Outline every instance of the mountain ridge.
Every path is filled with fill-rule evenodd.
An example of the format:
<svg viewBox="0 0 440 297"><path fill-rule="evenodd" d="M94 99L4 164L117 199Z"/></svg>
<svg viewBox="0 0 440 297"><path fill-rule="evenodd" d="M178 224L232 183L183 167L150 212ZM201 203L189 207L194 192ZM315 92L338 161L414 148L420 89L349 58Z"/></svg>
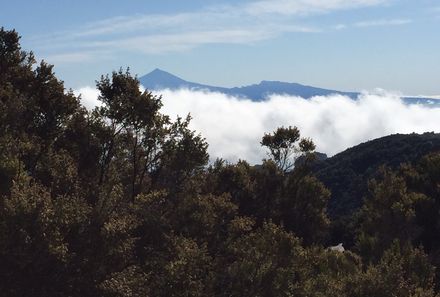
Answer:
<svg viewBox="0 0 440 297"><path fill-rule="evenodd" d="M227 88L228 87L215 86L197 83L188 81L166 71L157 68L145 75L139 78L140 83L147 89L157 91L165 89L175 90L180 89L203 90L222 93L228 95L244 99L249 99L253 101L263 101L267 99L269 95L275 94L301 97L307 99L317 96L342 95L355 100L362 93L358 92L351 92L328 89L305 85L298 83L277 81L263 80L258 83L244 86ZM406 96L401 99L408 104L421 104L429 106L440 106L440 99Z"/></svg>
<svg viewBox="0 0 440 297"><path fill-rule="evenodd" d="M254 101L264 101L270 94L282 94L298 96L308 99L315 96L325 96L335 94L345 95L355 99L358 93L352 92L344 92L314 87L297 83L292 83L279 81L263 80L259 83L238 87L233 87L229 88L202 84L188 81L166 71L156 68L151 72L139 78L141 84L148 89L153 90L169 89L174 90L184 88L195 90L205 90L213 92L218 92L237 97L242 98L250 99Z"/></svg>
<svg viewBox="0 0 440 297"><path fill-rule="evenodd" d="M440 151L440 133L428 132L421 134L414 133L408 134L393 134L363 142L345 150L329 158L323 158L316 163L313 170L316 175L332 193L328 208L329 214L333 217L337 217L347 215L360 208L368 191L368 180L374 177L379 167L384 165L395 170L403 163L414 164L425 155L431 153Z"/></svg>

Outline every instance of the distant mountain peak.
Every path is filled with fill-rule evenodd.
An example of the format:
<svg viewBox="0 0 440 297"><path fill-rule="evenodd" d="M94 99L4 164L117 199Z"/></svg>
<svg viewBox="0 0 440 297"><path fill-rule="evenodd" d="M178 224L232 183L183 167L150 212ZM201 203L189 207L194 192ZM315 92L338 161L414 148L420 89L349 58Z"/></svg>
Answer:
<svg viewBox="0 0 440 297"><path fill-rule="evenodd" d="M152 90L167 89L175 89L183 87L189 83L182 79L168 72L158 68L157 68L149 73L139 78L142 85L147 88Z"/></svg>
<svg viewBox="0 0 440 297"><path fill-rule="evenodd" d="M154 70L147 74L147 75L151 75L155 74L153 75L162 74L166 74L172 76L176 76L172 74L159 68L155 68Z"/></svg>
<svg viewBox="0 0 440 297"><path fill-rule="evenodd" d="M158 68L156 68L151 72L139 78L142 85L148 89L152 90L171 89L175 90L178 89L205 90L213 92L218 92L241 98L246 98L255 101L261 101L266 99L269 94L284 94L309 98L316 96L338 93L350 96L353 94L322 89L306 86L296 83L292 83L277 81L262 80L260 83L246 86L230 88L225 88L216 86L212 86L195 83L184 80L168 72Z"/></svg>
<svg viewBox="0 0 440 297"><path fill-rule="evenodd" d="M171 73L158 68L155 68L154 70L143 76L141 77L157 77L162 78L167 77L180 78L175 75L171 74Z"/></svg>
<svg viewBox="0 0 440 297"><path fill-rule="evenodd" d="M153 71L139 78L140 83L147 89L157 91L167 89L175 90L180 89L186 89L204 91L217 92L236 97L256 101L263 101L273 94L282 94L292 96L301 97L307 99L317 96L327 96L337 94L350 97L355 100L360 94L356 92L345 92L321 88L295 83L277 81L263 80L259 83L246 86L229 88L199 84L199 83L190 82L159 68L155 68ZM436 106L440 105L440 100L436 101L425 98L416 98L404 97L404 102L410 104L430 104L430 106Z"/></svg>

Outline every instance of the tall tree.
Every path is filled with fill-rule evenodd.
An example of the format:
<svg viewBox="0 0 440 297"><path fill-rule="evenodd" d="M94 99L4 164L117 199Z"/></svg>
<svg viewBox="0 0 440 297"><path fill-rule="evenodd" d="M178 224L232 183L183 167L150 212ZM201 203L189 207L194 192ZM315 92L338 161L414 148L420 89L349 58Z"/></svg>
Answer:
<svg viewBox="0 0 440 297"><path fill-rule="evenodd" d="M358 233L357 247L365 260L370 261L376 261L381 258L383 251L390 247L394 240L398 240L402 244L410 244L418 235L420 231L416 223L416 209L419 204L426 199L425 195L413 192L408 189L405 180L393 172L386 168L380 168L381 179L377 180L372 180L369 185L370 193L366 199L360 213L360 225Z"/></svg>
<svg viewBox="0 0 440 297"><path fill-rule="evenodd" d="M103 143L103 153L101 159L101 170L99 184L103 183L111 167L120 145L119 157L124 156L127 172L123 173L129 177L127 188L132 200L138 194L151 189L152 184L164 182L164 172L168 170L168 175L174 183L178 183L179 179L186 174L191 174L193 170L205 165L208 159L206 142L201 136L189 129L190 116L183 120L179 118L173 124L169 117L159 112L162 106L161 98L148 91L140 91L140 85L138 79L132 76L128 70L124 72L122 70L112 73L111 77L104 75L96 85L101 95L97 98L104 104L96 111L108 123L107 136ZM170 174L179 175L171 178Z"/></svg>
<svg viewBox="0 0 440 297"><path fill-rule="evenodd" d="M261 144L262 145L268 148L271 156L282 171L286 172L292 169L297 158L302 154L310 153L315 150L315 145L311 139L300 137L300 132L298 128L289 126L288 128L282 127L279 128L271 134L265 134L262 139Z"/></svg>

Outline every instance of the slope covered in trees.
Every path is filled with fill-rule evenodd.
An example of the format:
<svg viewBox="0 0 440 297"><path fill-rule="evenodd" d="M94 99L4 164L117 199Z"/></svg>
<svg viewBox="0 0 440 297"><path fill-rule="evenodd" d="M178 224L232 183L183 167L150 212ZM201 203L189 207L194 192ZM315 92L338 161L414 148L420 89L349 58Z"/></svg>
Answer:
<svg viewBox="0 0 440 297"><path fill-rule="evenodd" d="M311 171L314 146L310 139L302 137L295 127L282 128L263 136L262 144L270 150L271 157L259 166L251 166L244 161L232 164L219 160L209 166L206 141L189 127L190 117L173 121L160 112L161 98L139 90L139 81L128 72L120 71L102 77L97 83L102 106L90 112L81 106L79 99L67 91L47 63L36 64L32 54L21 50L17 32L0 29L0 293L5 296L127 296L426 296L436 296L440 282L435 269L440 263L439 227L440 199L440 153L427 155L418 162L402 166L393 171L383 167L370 182L363 207L351 218L345 234L334 234L334 225L326 211L331 193ZM346 238L352 242L344 253L325 248L340 238ZM303 157L302 164L291 170L292 157Z"/></svg>
<svg viewBox="0 0 440 297"><path fill-rule="evenodd" d="M384 165L391 168L396 169L403 163L414 163L418 161L425 155L436 151L440 151L440 134L430 133L422 134L397 134L384 137L366 142L344 151L332 157L316 163L313 171L322 182L328 187L332 194L329 204L329 213L333 216L338 216L350 214L361 206L364 197L367 193L368 189L367 185L369 180L375 176L380 166Z"/></svg>

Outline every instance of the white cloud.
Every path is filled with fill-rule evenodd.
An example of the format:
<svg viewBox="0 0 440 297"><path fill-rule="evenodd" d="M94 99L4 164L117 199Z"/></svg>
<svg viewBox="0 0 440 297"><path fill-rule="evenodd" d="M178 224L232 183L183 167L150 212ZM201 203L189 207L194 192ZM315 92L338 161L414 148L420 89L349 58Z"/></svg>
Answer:
<svg viewBox="0 0 440 297"><path fill-rule="evenodd" d="M264 0L251 3L245 9L252 14L269 14L271 13L289 15L305 15L319 13L324 13L339 10L353 9L355 8L379 5L388 2L387 0Z"/></svg>
<svg viewBox="0 0 440 297"><path fill-rule="evenodd" d="M397 26L409 24L413 22L413 20L409 19L380 19L376 20L372 20L356 22L351 24L338 24L332 27L336 30L341 30L354 27L359 28L377 27L388 26Z"/></svg>
<svg viewBox="0 0 440 297"><path fill-rule="evenodd" d="M219 26L207 23L201 23L197 26L185 26L181 27L177 26L174 30L158 30L155 32L146 32L142 31L135 34L127 34L127 36L113 35L92 36L95 33L89 32L91 36L85 37L73 34L65 33L60 37L47 37L40 39L34 47L47 53L46 60L51 63L63 64L82 61L87 61L97 59L102 59L102 53L106 53L106 56L111 57L112 53L125 51L149 54L161 54L171 52L182 52L202 45L213 44L245 44L247 45L265 40L271 39L283 33L313 33L320 32L320 30L312 27L290 24L286 25L280 24L269 24L233 25L231 20L228 25L223 26ZM105 31L104 28L96 28L96 31Z"/></svg>
<svg viewBox="0 0 440 297"><path fill-rule="evenodd" d="M265 132L270 132L281 126L297 125L304 136L313 138L317 146L317 150L332 155L362 142L394 133L422 133L428 131L440 132L440 108L432 108L416 105L406 105L401 102L399 95L384 92L368 93L363 94L355 101L347 97L336 95L324 97L315 97L309 100L303 98L277 95L271 96L266 102L254 102L227 96L223 94L184 90L175 91L165 90L159 92L163 97L164 105L162 111L172 117L181 116L191 113L193 118L191 127L200 132L208 141L211 158L221 157L233 161L244 159L256 164L266 157L265 150L260 147L260 140ZM94 102L98 93L88 92L83 94L84 102Z"/></svg>
<svg viewBox="0 0 440 297"><path fill-rule="evenodd" d="M109 48L124 50L128 49L132 51L154 54L188 50L202 44L220 44L224 43L235 44L248 44L269 38L273 33L267 30L257 31L259 30L248 30L239 29L235 30L201 31L171 34L162 34L147 36L141 36L108 41L100 41L84 44L84 47L96 48L100 48L104 49Z"/></svg>
<svg viewBox="0 0 440 297"><path fill-rule="evenodd" d="M353 25L356 27L366 27L385 26L395 26L404 25L412 23L412 20L408 19L383 19L379 20L374 20L358 22Z"/></svg>
<svg viewBox="0 0 440 297"><path fill-rule="evenodd" d="M334 29L338 30L342 30L347 28L347 25L343 24L338 24L334 26Z"/></svg>
<svg viewBox="0 0 440 297"><path fill-rule="evenodd" d="M137 31L141 28L147 28L150 30L157 29L172 28L190 22L193 18L202 17L202 15L195 13L180 13L172 15L163 15L159 14L153 15L141 15L141 14L130 16L120 16L91 23L84 26L83 30L74 33L75 36L79 37L94 36L107 34L126 33ZM213 14L209 17L215 17Z"/></svg>
<svg viewBox="0 0 440 297"><path fill-rule="evenodd" d="M59 64L57 63L68 64L75 63L92 61L94 59L94 55L90 53L84 52L74 52L72 53L68 53L56 54L50 55L45 57L45 60L49 61L52 64Z"/></svg>
<svg viewBox="0 0 440 297"><path fill-rule="evenodd" d="M97 99L99 95L99 91L95 88L94 88L87 86L74 91L75 96L81 96L81 101L82 105L86 107L88 110L92 110L95 107L100 105L100 101Z"/></svg>
<svg viewBox="0 0 440 297"><path fill-rule="evenodd" d="M103 51L111 57L113 53L124 52L139 52L149 54L184 51L206 44L248 44L268 40L285 33L299 32L303 33L322 32L323 29L308 25L302 25L303 17L337 11L384 4L391 0L265 0L261 1L251 1L246 3L219 7L204 7L197 11L168 14L139 14L128 16L120 16L89 23L82 26L65 31L60 31L42 36L34 36L31 46L35 49L42 51L49 62L59 64L80 61L85 62L92 59L101 59Z"/></svg>

